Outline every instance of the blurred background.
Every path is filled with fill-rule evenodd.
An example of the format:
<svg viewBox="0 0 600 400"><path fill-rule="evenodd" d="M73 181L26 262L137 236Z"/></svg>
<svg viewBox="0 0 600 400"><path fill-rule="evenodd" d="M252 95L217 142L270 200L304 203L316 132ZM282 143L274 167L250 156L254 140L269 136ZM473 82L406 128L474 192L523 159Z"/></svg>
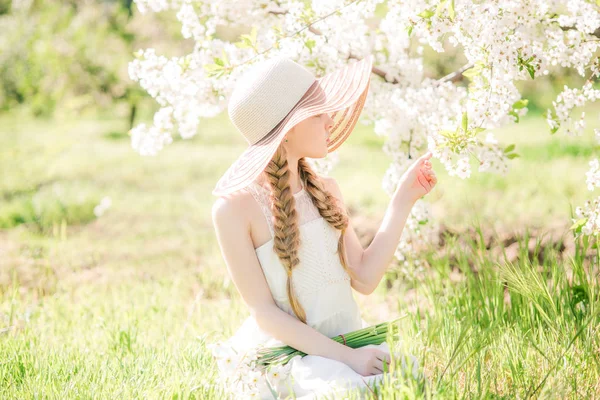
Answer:
<svg viewBox="0 0 600 400"><path fill-rule="evenodd" d="M198 346L216 328L227 337L247 313L228 277L215 237L210 211L215 198L210 193L216 181L247 145L225 114L202 122L197 135L187 141L178 137L156 157L143 157L132 151L128 130L137 124L150 121L158 106L152 98L128 78L127 66L136 50L154 47L159 55L174 56L189 53L194 43L181 37L179 23L172 12L140 14L132 1L0 0L0 361L0 382L27 382L27 376L36 376L34 387L51 389L53 382L102 382L100 393L145 393L135 382L145 382L145 371L166 384L163 394L188 393L199 368L210 364L209 355ZM518 83L524 98L529 100L529 114L518 123L495 132L503 144L515 143L519 158L513 159L507 177L474 172L468 180L448 176L439 163L432 160L440 183L426 199L433 204L433 217L442 224L442 232L456 238L481 242L492 252L502 245L513 260L533 239L566 253L572 246L569 232L571 209L593 196L586 191L585 172L598 149L592 131L600 125L597 104L586 108L586 134L576 138L552 135L543 115L564 85L580 85L584 79L572 71ZM371 127L360 124L339 152L340 162L331 173L341 185L355 228L366 247L379 227L389 201L381 188L381 179L390 161L382 153L383 140L374 134ZM424 54L429 76L441 77L466 64L460 50L447 45L447 53L439 54L426 47ZM390 317L397 304L361 297L366 319L374 321ZM114 371L116 377L128 376L134 383L126 386L94 375L94 371ZM222 27L218 35L235 39L241 32ZM405 296L410 311L418 308L422 298ZM394 288L395 272L389 272L384 289ZM85 350L116 357L87 357ZM209 312L227 308L227 314ZM357 168L355 160L367 160ZM36 367L35 359L47 361Z"/></svg>

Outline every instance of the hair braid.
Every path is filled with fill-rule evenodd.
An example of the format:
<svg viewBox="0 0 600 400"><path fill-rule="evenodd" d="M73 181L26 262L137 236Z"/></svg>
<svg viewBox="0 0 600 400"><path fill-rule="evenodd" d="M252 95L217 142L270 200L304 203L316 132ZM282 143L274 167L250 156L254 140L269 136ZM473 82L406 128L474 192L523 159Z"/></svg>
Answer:
<svg viewBox="0 0 600 400"><path fill-rule="evenodd" d="M296 296L292 282L292 271L299 263L298 250L300 243L300 237L295 202L289 183L290 174L285 149L281 145L265 169L264 173L271 188L270 198L272 211L274 218L274 250L281 261L287 272L287 294L292 309L300 321L306 323L306 314Z"/></svg>
<svg viewBox="0 0 600 400"><path fill-rule="evenodd" d="M338 204L338 200L325 189L320 179L304 158L300 158L298 162L299 175L314 204L317 208L321 216L332 226L341 232L338 242L337 251L341 263L343 267L352 279L356 279L356 276L349 267L346 257L345 245L344 240L345 232L349 224L349 220L346 209Z"/></svg>
<svg viewBox="0 0 600 400"><path fill-rule="evenodd" d="M295 293L292 278L293 269L299 264L298 250L301 242L295 200L289 182L290 172L284 147L280 146L263 172L271 190L270 198L271 208L274 219L274 229L273 248L287 272L287 293L291 308L299 320L306 324L306 314ZM326 191L320 179L305 159L301 158L298 162L298 172L305 189L310 196L320 215L332 226L341 232L338 243L337 250L342 265L351 278L355 279L355 275L350 269L347 263L344 240L344 234L348 226L349 221L346 210L339 205L336 198Z"/></svg>

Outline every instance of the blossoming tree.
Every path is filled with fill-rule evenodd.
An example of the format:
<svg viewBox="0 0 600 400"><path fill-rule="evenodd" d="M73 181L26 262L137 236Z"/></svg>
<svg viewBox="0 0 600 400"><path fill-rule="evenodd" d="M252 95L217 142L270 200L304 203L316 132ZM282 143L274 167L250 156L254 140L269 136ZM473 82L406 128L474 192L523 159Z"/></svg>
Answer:
<svg viewBox="0 0 600 400"><path fill-rule="evenodd" d="M552 135L562 129L567 135L581 135L585 125L582 112L579 118L572 116L574 108L600 98L600 90L593 88L593 83L600 73L600 59L596 53L600 43L600 8L598 0L492 0L483 2L471 0L389 0L385 2L386 11L374 30L371 26L376 8L383 0L337 0L317 1L275 0L237 1L163 0L135 0L140 13L176 10L184 38L194 38L195 48L190 54L169 58L159 55L152 49L140 50L129 66L129 73L161 106L151 126L140 124L131 131L132 147L142 155L154 155L170 142L176 132L185 139L195 135L202 118L212 117L226 109L228 98L239 76L253 64L276 55L286 55L321 75L369 54L375 55L370 92L361 119L364 124L373 124L375 133L385 139L383 150L392 159L382 182L383 189L391 196L402 173L428 147L450 173L463 179L471 175L471 160L478 160L478 171L505 174L511 159L517 157L514 144L501 148L492 129L516 122L527 112L527 103L515 85L515 81L535 79L563 68L572 68L588 79L581 88L565 87L546 114ZM468 63L454 73L435 79L423 75L423 44L442 53L444 41L462 48ZM413 208L396 253L398 260L406 260L412 249L437 229L429 219L430 208L421 199ZM575 229L579 234L596 235L600 232L600 208L597 201L577 208ZM218 25L248 28L235 42L215 38ZM593 159L587 181L590 190L600 186L600 163ZM335 152L320 160L312 160L313 166L322 173L327 173L337 160ZM416 56L409 51L411 44L418 44ZM468 86L455 84L464 78L468 79Z"/></svg>

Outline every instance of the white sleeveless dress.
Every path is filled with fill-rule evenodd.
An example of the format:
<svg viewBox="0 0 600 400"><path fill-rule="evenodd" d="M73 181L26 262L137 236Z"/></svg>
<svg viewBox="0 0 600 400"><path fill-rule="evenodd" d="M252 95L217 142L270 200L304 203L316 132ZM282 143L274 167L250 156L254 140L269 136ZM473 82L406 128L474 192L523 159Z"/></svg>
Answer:
<svg viewBox="0 0 600 400"><path fill-rule="evenodd" d="M254 318L250 315L228 340L210 345L213 354L217 360L221 382L235 398L282 399L294 397L298 399L315 399L322 395L338 397L349 389L373 385L376 380L382 381L384 374L362 376L347 365L336 360L314 355L298 356L289 361L285 367L266 374L251 372L243 368L243 362L252 358L252 350L260 345L275 346L286 345L259 328ZM308 325L329 337L342 334L369 326L362 318L352 292L349 275L344 269L336 252L341 231L334 228L320 215L309 194L303 189L294 195L301 243L298 252L300 262L293 270L292 277L297 296L305 311ZM286 289L287 273L273 249L274 226L269 204L269 192L263 187L254 182L242 190L248 190L259 204L268 224L272 239L257 248L255 252L275 302L280 309L295 317L289 302ZM418 377L418 363L414 356L410 356L413 376ZM370 345L367 347L377 347L389 354L389 349L386 342L379 345ZM401 365L406 366L406 361L403 357ZM242 379L234 382L233 377Z"/></svg>

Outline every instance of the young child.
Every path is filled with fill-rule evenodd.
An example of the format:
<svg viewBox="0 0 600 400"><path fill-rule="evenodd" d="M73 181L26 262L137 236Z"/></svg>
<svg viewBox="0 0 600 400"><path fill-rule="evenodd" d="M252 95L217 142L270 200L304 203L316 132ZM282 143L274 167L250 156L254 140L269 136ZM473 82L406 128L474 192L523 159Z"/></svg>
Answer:
<svg viewBox="0 0 600 400"><path fill-rule="evenodd" d="M302 399L368 385L383 378L385 365L391 362L391 354L386 343L353 349L330 338L366 327L352 293L352 289L367 295L376 288L393 256L409 213L416 200L430 192L437 182L428 153L418 158L401 179L378 234L367 250L363 249L350 223L339 187L334 179L317 175L304 158L322 158L339 147L347 138L356 124L368 93L373 57L369 56L317 79L309 70L282 56L264 61L247 72L236 85L228 106L231 120L250 145L219 180L213 192L218 198L213 207L213 220L219 244L230 275L243 300L249 307L251 314L228 341L210 346L219 366L219 374L228 390L238 398L284 398L290 394ZM289 345L308 354L293 358L286 366L266 372L250 369L250 363L256 356L256 347ZM411 363L413 376L418 376L418 363L411 355L409 360L402 358L403 368Z"/></svg>

